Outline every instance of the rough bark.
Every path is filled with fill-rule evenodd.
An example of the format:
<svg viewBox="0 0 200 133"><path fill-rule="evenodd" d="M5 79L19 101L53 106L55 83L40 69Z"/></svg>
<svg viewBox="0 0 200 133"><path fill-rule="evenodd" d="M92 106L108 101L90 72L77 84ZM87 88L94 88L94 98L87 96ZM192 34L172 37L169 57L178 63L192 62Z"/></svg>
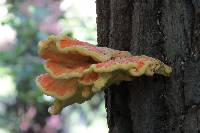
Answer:
<svg viewBox="0 0 200 133"><path fill-rule="evenodd" d="M98 42L99 46L105 46L117 49L130 51L134 55L140 55L145 54L159 59L173 67L173 75L169 78L165 78L161 76L135 78L132 82L125 82L117 86L113 86L105 91L106 104L108 125L110 133L192 133L196 133L200 132L200 55L200 0L97 0L97 20Z"/></svg>

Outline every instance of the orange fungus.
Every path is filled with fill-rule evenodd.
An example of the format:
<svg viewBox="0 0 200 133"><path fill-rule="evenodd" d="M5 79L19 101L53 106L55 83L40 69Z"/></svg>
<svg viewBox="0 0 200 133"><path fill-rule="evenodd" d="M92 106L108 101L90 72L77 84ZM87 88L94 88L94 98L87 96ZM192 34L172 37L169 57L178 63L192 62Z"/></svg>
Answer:
<svg viewBox="0 0 200 133"><path fill-rule="evenodd" d="M123 51L115 50L110 48L102 47L98 47L94 45L74 39L67 37L50 36L47 40L43 40L39 42L38 48L38 52L40 57L45 60L44 66L47 73L39 76L36 79L37 86L39 87L44 94L49 95L55 98L53 105L49 109L50 114L57 114L66 106L70 105L74 103L82 103L88 100L97 92L104 89L110 85L115 83L119 83L123 81L130 81L134 77L144 75L148 76L152 76L155 74L160 74L165 76L169 76L173 70L168 66L159 60L154 58L142 55L143 56L133 56L127 51Z"/></svg>

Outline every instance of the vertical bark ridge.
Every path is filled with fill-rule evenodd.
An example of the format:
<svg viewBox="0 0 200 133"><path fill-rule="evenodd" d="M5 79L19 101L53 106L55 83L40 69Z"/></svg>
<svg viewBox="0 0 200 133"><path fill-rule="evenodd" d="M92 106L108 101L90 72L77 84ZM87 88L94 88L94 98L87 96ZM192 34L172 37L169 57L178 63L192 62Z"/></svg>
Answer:
<svg viewBox="0 0 200 133"><path fill-rule="evenodd" d="M161 56L160 50L161 50L160 44L162 44L164 39L163 38L162 28L160 20L162 16L161 11L162 5L162 1L160 0L155 0L151 1L147 0L146 1L134 0L132 4L133 4L132 19L132 37L130 51L134 54L140 54L138 55L144 54L160 58Z"/></svg>
<svg viewBox="0 0 200 133"><path fill-rule="evenodd" d="M193 6L194 16L193 14L194 18L193 16L194 24L193 30L192 34L193 32L192 37L193 37L192 40L193 44L192 47L193 53L190 53L193 55L194 61L198 61L200 57L200 44L199 46L200 42L200 1L198 0L192 0L192 1L191 5Z"/></svg>
<svg viewBox="0 0 200 133"><path fill-rule="evenodd" d="M131 38L132 29L131 28L131 9L132 11L131 5L131 1L129 0L111 0L110 3L111 10L110 15L110 26L109 43L109 47L116 49L129 51ZM109 121L113 123L109 125L109 132L112 133L132 133L132 130L130 130L132 125L131 117L130 116L129 101L129 97L128 88L126 84L127 83L123 83L118 86L112 86L108 89L106 93L107 101L106 101L110 106L107 107L107 111L112 112L112 115L109 120Z"/></svg>
<svg viewBox="0 0 200 133"><path fill-rule="evenodd" d="M166 104L174 106L169 106L169 110L170 110L168 119L168 123L170 131L188 132L195 131L195 128L192 129L184 126L186 119L187 106L195 96L192 94L195 89L194 83L191 82L192 77L198 73L192 73L189 67L193 67L196 65L191 62L191 57L193 41L192 40L194 21L193 22L194 15L193 7L190 0L179 1L165 0L164 5L165 5L163 9L164 15L162 22L164 25L164 33L166 38L164 46L166 50L166 55L171 65L174 69L173 74L170 79L169 84L167 84L167 93L165 97L167 99L172 99ZM198 79L197 77L193 79Z"/></svg>
<svg viewBox="0 0 200 133"><path fill-rule="evenodd" d="M166 126L167 108L163 105L165 105L164 97L163 95L166 90L165 79L159 76L156 76L152 78L146 77L142 77L134 80L131 84L129 89L131 98L130 106L132 119L133 123L132 130L136 132L153 133L162 132L166 132ZM134 0L132 4L133 4L132 23L132 31L131 52L136 55L140 55L143 54L158 58L163 60L165 56L165 51L163 48L164 41L163 26L161 22L162 16L162 11L163 5L162 0L145 0L147 1Z"/></svg>
<svg viewBox="0 0 200 133"><path fill-rule="evenodd" d="M110 2L112 0L97 0L96 3L96 7L97 17L96 22L97 20L97 38L98 46L100 46L109 47L109 43L110 27L110 17L111 19L110 13L111 15ZM111 128L115 126L112 113L111 102L112 100L111 95L112 97L111 91L107 90L105 90L105 106L107 114L107 122L109 129L113 129Z"/></svg>
<svg viewBox="0 0 200 133"><path fill-rule="evenodd" d="M97 24L97 29L98 27L97 34L97 38L98 46L102 46L107 47L109 46L109 42L110 26L110 0L97 0L96 3L96 8L97 6L96 11L97 15L98 15L96 20Z"/></svg>
<svg viewBox="0 0 200 133"><path fill-rule="evenodd" d="M199 26L200 22L200 1L194 0L188 1L190 0L186 1L189 9L188 11L189 19L190 20L191 20L190 26L191 25L190 33L191 45L187 48L189 48L189 56L185 63L184 79L184 83L185 103L185 111L184 116L185 118L183 124L183 128L184 132L193 132L195 133L200 132L199 120L199 116L200 94L200 67L199 69L200 63L200 41L199 43L200 37L200 30Z"/></svg>
<svg viewBox="0 0 200 133"><path fill-rule="evenodd" d="M132 9L131 0L111 0L110 7L111 5L111 10L110 27L110 36L109 34L110 40L109 47L110 47L121 50L125 50L129 51L131 38L132 31L131 26L131 11Z"/></svg>

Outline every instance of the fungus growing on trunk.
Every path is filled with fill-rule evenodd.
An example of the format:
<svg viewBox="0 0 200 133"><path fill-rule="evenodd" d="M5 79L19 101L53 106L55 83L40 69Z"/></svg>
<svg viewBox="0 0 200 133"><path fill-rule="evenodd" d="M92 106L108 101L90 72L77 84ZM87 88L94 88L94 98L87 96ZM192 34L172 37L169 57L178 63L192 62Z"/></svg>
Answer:
<svg viewBox="0 0 200 133"><path fill-rule="evenodd" d="M90 99L96 92L100 91L113 84L118 83L122 81L129 81L133 79L133 77L137 77L142 75L151 76L155 74L159 74L165 76L169 76L173 70L171 68L163 63L159 60L154 58L142 55L143 56L132 56L129 52L116 50L104 47L98 47L93 45L86 42L82 42L68 37L62 37L50 36L47 40L43 40L39 42L39 56L45 60L44 66L47 73L41 75L36 78L36 82L38 86L44 94L49 95L55 98L53 105L49 109L50 114L58 114L65 107L74 103L82 103Z"/></svg>

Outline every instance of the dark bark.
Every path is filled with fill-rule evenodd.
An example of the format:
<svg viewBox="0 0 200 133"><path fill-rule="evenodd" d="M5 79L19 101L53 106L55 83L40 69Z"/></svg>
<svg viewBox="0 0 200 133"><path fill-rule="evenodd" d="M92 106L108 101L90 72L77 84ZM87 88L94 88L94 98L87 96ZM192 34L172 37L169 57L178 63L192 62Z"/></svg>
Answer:
<svg viewBox="0 0 200 133"><path fill-rule="evenodd" d="M132 82L125 82L117 86L112 86L105 91L107 115L109 131L111 133L166 133L196 133L200 132L200 55L200 0L97 0L97 20L98 42L99 46L106 46L121 50L128 50L134 55L140 55L145 54L159 59L169 65L173 68L173 75L169 78L165 78L161 76L135 78Z"/></svg>

